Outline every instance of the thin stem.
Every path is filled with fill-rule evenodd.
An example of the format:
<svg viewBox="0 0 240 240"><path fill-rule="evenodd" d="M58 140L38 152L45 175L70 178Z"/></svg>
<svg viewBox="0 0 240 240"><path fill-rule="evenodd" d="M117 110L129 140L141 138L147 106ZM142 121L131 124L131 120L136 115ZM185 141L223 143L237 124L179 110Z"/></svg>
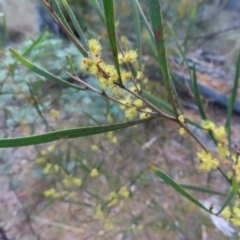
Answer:
<svg viewBox="0 0 240 240"><path fill-rule="evenodd" d="M46 0L43 0L43 3L45 6L50 12L59 26L63 29L64 29L65 32L72 41L79 49L84 56L88 56L88 53L87 52L82 45L78 40L66 27L56 13L53 8L51 3L46 2Z"/></svg>

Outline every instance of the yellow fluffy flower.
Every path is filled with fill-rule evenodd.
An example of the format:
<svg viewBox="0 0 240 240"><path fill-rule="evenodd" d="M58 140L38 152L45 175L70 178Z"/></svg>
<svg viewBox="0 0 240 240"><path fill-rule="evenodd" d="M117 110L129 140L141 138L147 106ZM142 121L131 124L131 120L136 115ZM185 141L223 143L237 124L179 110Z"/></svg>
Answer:
<svg viewBox="0 0 240 240"><path fill-rule="evenodd" d="M127 189L126 185L125 187L121 187L119 190L118 194L123 197L126 198L128 198L130 193L129 192Z"/></svg>
<svg viewBox="0 0 240 240"><path fill-rule="evenodd" d="M118 203L117 195L115 191L114 191L110 193L108 199L110 201L108 205L108 207L111 207L117 205Z"/></svg>
<svg viewBox="0 0 240 240"><path fill-rule="evenodd" d="M125 117L128 119L133 119L136 115L137 113L137 109L134 107L130 107L132 108L127 108L125 111Z"/></svg>
<svg viewBox="0 0 240 240"><path fill-rule="evenodd" d="M202 123L202 127L206 130L214 130L215 128L215 124L212 122L208 120L204 120Z"/></svg>
<svg viewBox="0 0 240 240"><path fill-rule="evenodd" d="M59 111L58 111L55 109L51 109L50 113L51 115L54 119L58 119L60 114Z"/></svg>
<svg viewBox="0 0 240 240"><path fill-rule="evenodd" d="M136 94L138 94L140 89L140 85L138 83L136 87L135 85L130 87L129 90L135 93Z"/></svg>
<svg viewBox="0 0 240 240"><path fill-rule="evenodd" d="M230 218L230 221L236 226L240 226L240 218Z"/></svg>
<svg viewBox="0 0 240 240"><path fill-rule="evenodd" d="M139 108L143 106L143 101L141 99L138 99L134 100L133 104L137 107Z"/></svg>
<svg viewBox="0 0 240 240"><path fill-rule="evenodd" d="M137 52L134 50L128 50L130 51L126 51L123 58L124 60L122 61L127 62L131 62L132 63L136 61L137 57Z"/></svg>
<svg viewBox="0 0 240 240"><path fill-rule="evenodd" d="M111 140L112 143L116 144L118 141L117 137L115 136L113 136Z"/></svg>
<svg viewBox="0 0 240 240"><path fill-rule="evenodd" d="M124 99L120 100L120 102L130 107L132 103L132 100L130 96L126 96ZM120 105L120 108L123 110L127 107L123 105Z"/></svg>
<svg viewBox="0 0 240 240"><path fill-rule="evenodd" d="M180 115L178 118L178 120L182 123L186 122L185 121L185 119L183 115Z"/></svg>
<svg viewBox="0 0 240 240"><path fill-rule="evenodd" d="M83 71L88 71L88 69L94 65L95 65L95 63L93 59L87 58L83 58L80 63L80 69Z"/></svg>
<svg viewBox="0 0 240 240"><path fill-rule="evenodd" d="M93 177L97 177L99 174L98 170L96 168L92 169L92 171L90 172L90 176Z"/></svg>
<svg viewBox="0 0 240 240"><path fill-rule="evenodd" d="M91 53L92 54L95 56L100 54L100 52L102 48L102 47L98 40L96 39L90 39L88 42L88 46Z"/></svg>
<svg viewBox="0 0 240 240"><path fill-rule="evenodd" d="M222 216L228 220L230 218L231 214L230 208L227 206L227 208L226 206L222 212L221 211L221 216Z"/></svg>
<svg viewBox="0 0 240 240"><path fill-rule="evenodd" d="M54 188L51 188L51 189L44 191L43 194L45 197L52 197L56 198L61 197L61 194L57 192Z"/></svg>
<svg viewBox="0 0 240 240"><path fill-rule="evenodd" d="M47 160L43 157L40 157L36 159L36 162L39 164L45 163L46 161Z"/></svg>
<svg viewBox="0 0 240 240"><path fill-rule="evenodd" d="M53 168L55 172L59 172L60 168L59 166L55 164L53 167Z"/></svg>
<svg viewBox="0 0 240 240"><path fill-rule="evenodd" d="M211 154L209 152L205 152L203 149L202 151L197 153L197 155L200 159L201 160L201 164L199 168L201 170L208 172L215 169L219 166L219 161L215 158L213 158Z"/></svg>
<svg viewBox="0 0 240 240"><path fill-rule="evenodd" d="M119 53L118 56L119 64L123 64L124 63L124 59L122 53Z"/></svg>
<svg viewBox="0 0 240 240"><path fill-rule="evenodd" d="M104 90L106 89L108 83L106 78L100 76L98 79L100 87Z"/></svg>
<svg viewBox="0 0 240 240"><path fill-rule="evenodd" d="M185 129L181 127L180 129L179 127L178 133L179 131L179 135L183 136L186 132L186 130Z"/></svg>
<svg viewBox="0 0 240 240"><path fill-rule="evenodd" d="M88 72L93 75L97 75L97 74L99 70L98 66L95 64L93 65L88 68Z"/></svg>
<svg viewBox="0 0 240 240"><path fill-rule="evenodd" d="M222 126L218 128L214 128L213 130L213 134L217 141L220 141L225 138L227 134L226 131L225 127L223 126Z"/></svg>
<svg viewBox="0 0 240 240"><path fill-rule="evenodd" d="M91 146L92 151L94 151L94 152L98 150L99 149L97 145L95 145L95 144Z"/></svg>
<svg viewBox="0 0 240 240"><path fill-rule="evenodd" d="M137 74L136 79L139 80L143 78L143 73L139 71L137 71Z"/></svg>
<svg viewBox="0 0 240 240"><path fill-rule="evenodd" d="M121 73L122 80L124 83L129 79L130 79L132 75L131 72L126 71L122 70Z"/></svg>
<svg viewBox="0 0 240 240"><path fill-rule="evenodd" d="M141 112L139 116L141 120L142 119L145 119L150 117L151 115L152 110L150 108L146 108L142 110L144 110L144 112Z"/></svg>
<svg viewBox="0 0 240 240"><path fill-rule="evenodd" d="M217 148L218 153L221 158L224 159L228 156L230 156L230 153L227 147L228 146L223 145L222 143L218 143Z"/></svg>
<svg viewBox="0 0 240 240"><path fill-rule="evenodd" d="M82 185L82 179L78 178L73 178L72 180L75 185L79 187Z"/></svg>
<svg viewBox="0 0 240 240"><path fill-rule="evenodd" d="M53 165L49 163L48 162L43 171L44 174L48 174L52 171L52 167Z"/></svg>
<svg viewBox="0 0 240 240"><path fill-rule="evenodd" d="M42 156L43 156L47 155L47 151L44 149L42 150L40 151L42 152L40 152Z"/></svg>

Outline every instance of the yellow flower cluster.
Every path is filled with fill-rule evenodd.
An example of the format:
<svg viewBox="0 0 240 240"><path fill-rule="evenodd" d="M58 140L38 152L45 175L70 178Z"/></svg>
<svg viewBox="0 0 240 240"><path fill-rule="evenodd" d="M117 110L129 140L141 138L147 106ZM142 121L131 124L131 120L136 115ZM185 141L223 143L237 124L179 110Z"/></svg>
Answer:
<svg viewBox="0 0 240 240"><path fill-rule="evenodd" d="M236 206L234 206L233 209L233 215L232 213L233 217L230 218L230 221L236 226L240 226L240 208Z"/></svg>
<svg viewBox="0 0 240 240"><path fill-rule="evenodd" d="M220 142L219 144L218 142L217 149L218 153L220 157L220 158L224 159L229 156L230 156L230 153L226 145Z"/></svg>
<svg viewBox="0 0 240 240"><path fill-rule="evenodd" d="M118 192L117 194L115 191L114 191L109 194L108 198L109 204L108 202L108 207L110 207L114 206L118 204L118 199L117 195L118 195L124 198L128 198L130 194L130 193L127 188L126 186L122 187L121 187Z"/></svg>
<svg viewBox="0 0 240 240"><path fill-rule="evenodd" d="M221 212L221 216L223 217L227 220L231 222L232 224L236 226L240 226L240 215L239 200L235 201L234 205L231 210L229 206L225 207L223 211Z"/></svg>
<svg viewBox="0 0 240 240"><path fill-rule="evenodd" d="M130 226L130 230L134 232L141 231L143 229L143 225L137 225L133 224Z"/></svg>
<svg viewBox="0 0 240 240"><path fill-rule="evenodd" d="M95 57L100 57L98 56L96 55L100 55L99 54L102 49L102 48L98 40L94 39L90 39L88 42L89 49L92 55L97 56Z"/></svg>
<svg viewBox="0 0 240 240"><path fill-rule="evenodd" d="M71 197L75 196L75 192L72 192L70 193L66 191L57 191L56 189L52 188L49 189L44 191L43 194L45 197L54 198L59 198L67 196L67 195Z"/></svg>
<svg viewBox="0 0 240 240"><path fill-rule="evenodd" d="M104 213L102 209L102 206L101 205L97 205L95 215L96 213L97 218L103 221L104 223L104 228L109 231L113 230L114 228L113 222L112 221L109 217L105 217Z"/></svg>
<svg viewBox="0 0 240 240"><path fill-rule="evenodd" d="M181 127L178 129L179 136L180 135L182 136L185 135L186 131L185 128ZM183 116L182 114L178 116L178 119L180 123L184 124L185 123L185 119L184 114Z"/></svg>
<svg viewBox="0 0 240 240"><path fill-rule="evenodd" d="M49 174L54 172L57 173L61 173L63 176L62 182L65 187L70 188L75 186L76 187L80 187L82 184L82 180L83 179L79 178L72 176L74 175L68 174L63 170L61 169L59 165L55 164L47 163L43 171L44 174ZM54 189L52 188L44 192L44 196L49 197L51 197L50 196L55 198L63 196L60 194ZM39 158L37 159L38 163L45 163L44 158ZM95 174L96 176L96 173Z"/></svg>
<svg viewBox="0 0 240 240"><path fill-rule="evenodd" d="M92 145L91 148L93 152L94 150L94 152L98 150L99 149L97 145Z"/></svg>
<svg viewBox="0 0 240 240"><path fill-rule="evenodd" d="M140 119L145 119L150 117L151 115L152 110L150 108L146 108L142 110L145 112L140 113L140 117L139 115Z"/></svg>
<svg viewBox="0 0 240 240"><path fill-rule="evenodd" d="M120 71L121 77L123 84L126 84L125 87L128 87L129 92L123 90L119 83L120 78L116 69L113 65L106 64L100 57L101 53L102 47L98 39L89 39L88 44L89 52L88 57L83 58L80 64L80 69L94 76L98 79L99 85L105 92L109 91L119 103L127 119L132 119L138 115L138 111L140 113L139 117L142 119L150 117L152 113L152 109L142 109L143 105L142 99L138 98L135 94L139 94L141 89L139 84L136 84L136 82L142 79L143 81L143 73L140 71L136 71L136 77L132 73L121 68ZM138 55L136 50L128 50L118 55L119 62L120 64L131 63L135 63L137 59ZM132 78L131 84L127 82ZM116 139L112 140L116 142ZM129 94L132 95L130 98Z"/></svg>
<svg viewBox="0 0 240 240"><path fill-rule="evenodd" d="M230 153L228 149L228 142L226 138L227 134L225 127L221 126L220 127L216 127L215 123L209 120L204 120L202 123L202 127L207 131L211 131L214 137L217 141L217 151L219 155L220 159L225 160L227 156L228 158L230 155ZM208 153L201 154L205 151L201 151L203 152L201 153L196 154L198 155L202 162L200 168L202 170L206 171L210 171L217 168L219 165L219 161L215 158L214 158Z"/></svg>
<svg viewBox="0 0 240 240"><path fill-rule="evenodd" d="M220 142L222 140L225 138L226 138L227 133L226 132L225 127L221 126L222 127L216 127L214 123L208 120L204 120L202 123L202 126L205 130L212 131L213 134L216 140Z"/></svg>
<svg viewBox="0 0 240 240"><path fill-rule="evenodd" d="M183 115L180 115L178 118L178 120L182 123L186 122L185 121L185 119Z"/></svg>
<svg viewBox="0 0 240 240"><path fill-rule="evenodd" d="M98 170L96 168L92 169L92 171L90 172L90 176L93 177L97 177L99 174Z"/></svg>
<svg viewBox="0 0 240 240"><path fill-rule="evenodd" d="M108 198L109 203L108 206L109 207L110 207L114 206L118 204L117 194L114 190L113 192L111 192Z"/></svg>
<svg viewBox="0 0 240 240"><path fill-rule="evenodd" d="M219 161L215 158L213 158L211 154L209 152L205 152L203 149L202 151L197 153L197 155L200 159L201 160L201 164L199 168L199 169L204 171L209 172L212 170L215 170L219 165Z"/></svg>
<svg viewBox="0 0 240 240"><path fill-rule="evenodd" d="M48 174L52 172L59 172L59 166L56 164L47 163L43 171L44 174ZM39 158L38 161L40 161ZM43 160L42 158L41 160Z"/></svg>
<svg viewBox="0 0 240 240"><path fill-rule="evenodd" d="M118 194L123 197L126 198L128 198L130 194L129 191L128 191L126 186L122 187L119 189L119 190Z"/></svg>
<svg viewBox="0 0 240 240"><path fill-rule="evenodd" d="M82 179L74 177L75 176L69 175L68 176L65 172L64 176L65 175L64 179L62 181L65 186L69 188L70 187L76 186L79 187L82 185Z"/></svg>
<svg viewBox="0 0 240 240"><path fill-rule="evenodd" d="M186 130L185 129L181 127L180 129L179 127L178 133L179 131L179 135L183 136L186 132Z"/></svg>
<svg viewBox="0 0 240 240"><path fill-rule="evenodd" d="M104 213L103 213L101 205L97 205L96 210L96 216L100 219L104 219Z"/></svg>
<svg viewBox="0 0 240 240"><path fill-rule="evenodd" d="M124 198L128 198L130 194L126 186L119 188L118 194L114 191L110 193L107 199L108 200L108 204L107 207L112 207L118 204L118 195ZM112 220L108 217L105 218L105 216L101 205L97 205L95 215L96 213L97 218L103 221L104 223L104 228L107 230L111 231L114 227ZM140 226L139 229L140 231Z"/></svg>
<svg viewBox="0 0 240 240"><path fill-rule="evenodd" d="M121 64L129 62L134 63L136 61L137 57L138 56L136 51L134 50L128 50L130 51L125 51L123 55L121 52L118 56L119 62Z"/></svg>
<svg viewBox="0 0 240 240"><path fill-rule="evenodd" d="M47 162L48 160L47 154L52 152L55 148L55 145L51 145L47 148L42 150L41 153L42 156L36 159L36 163L40 165L43 169L43 173L47 175L51 173L57 173L62 176L62 182L65 187L69 188L74 187L80 187L82 184L82 179L80 178L75 177L72 175L65 172L65 171L60 165ZM68 194L68 196L73 197L75 193L74 191L70 193L68 188L68 190L69 191L62 191L58 192L55 188L51 188L43 192L44 197L48 197L59 198L65 196ZM93 174L96 175L96 172Z"/></svg>
<svg viewBox="0 0 240 240"><path fill-rule="evenodd" d="M51 115L54 119L58 119L60 115L60 112L59 111L55 109L51 109L50 113Z"/></svg>
<svg viewBox="0 0 240 240"><path fill-rule="evenodd" d="M56 189L52 188L51 189L44 191L43 195L46 197L49 197L58 198L62 196L59 192L56 191Z"/></svg>
<svg viewBox="0 0 240 240"><path fill-rule="evenodd" d="M45 163L46 162L46 158L42 157L40 157L36 159L36 163L41 164Z"/></svg>

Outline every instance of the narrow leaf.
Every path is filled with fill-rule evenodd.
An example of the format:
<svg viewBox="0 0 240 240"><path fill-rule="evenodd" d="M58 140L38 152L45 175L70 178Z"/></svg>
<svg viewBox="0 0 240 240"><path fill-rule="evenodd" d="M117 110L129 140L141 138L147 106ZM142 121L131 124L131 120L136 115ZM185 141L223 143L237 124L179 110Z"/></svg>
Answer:
<svg viewBox="0 0 240 240"><path fill-rule="evenodd" d="M118 53L116 37L115 26L114 5L113 0L103 0L103 2L105 18L106 25L108 36L109 41L113 56L115 65L121 83L120 64L119 66Z"/></svg>
<svg viewBox="0 0 240 240"><path fill-rule="evenodd" d="M51 0L52 2L53 8L57 15L60 19L64 25L73 36L74 34L72 30L64 16L64 15L61 10L61 9L58 4L59 3L55 0Z"/></svg>
<svg viewBox="0 0 240 240"><path fill-rule="evenodd" d="M11 53L15 56L17 60L18 60L26 67L30 70L34 72L47 79L52 80L59 83L69 87L74 88L80 90L84 90L84 89L76 85L70 83L58 77L43 69L37 66L30 62L16 51L14 49L10 48Z"/></svg>
<svg viewBox="0 0 240 240"><path fill-rule="evenodd" d="M25 56L29 53L33 51L32 50L36 48L40 43L49 37L49 34L45 31L35 40L34 41L27 49L26 48L22 54L22 56L26 57ZM17 66L17 60L13 65L11 71L12 77L14 74L15 70Z"/></svg>
<svg viewBox="0 0 240 240"><path fill-rule="evenodd" d="M238 184L235 178L232 178L232 185L230 191L223 204L221 208L217 214L219 214L223 211L226 206L228 206L238 192Z"/></svg>
<svg viewBox="0 0 240 240"><path fill-rule="evenodd" d="M143 96L157 107L161 108L159 109L163 109L165 110L169 113L173 115L174 112L172 106L171 107L168 103L161 99L149 93L144 90L143 91ZM188 119L186 119L188 123L194 126L195 126L200 129L203 129L202 126L187 118Z"/></svg>
<svg viewBox="0 0 240 240"><path fill-rule="evenodd" d="M40 144L54 141L62 139L76 138L81 137L98 134L111 131L114 131L125 128L148 121L152 118L148 118L150 119L142 120L130 121L128 122L110 125L97 126L93 127L86 127L78 128L63 130L56 131L48 133L30 136L28 137L24 137L8 139L0 139L0 148L18 147L25 146Z"/></svg>
<svg viewBox="0 0 240 240"><path fill-rule="evenodd" d="M231 120L235 103L237 98L237 94L239 82L240 76L240 50L238 56L238 57L236 65L236 71L235 75L234 84L231 96L229 99L228 103L227 116L226 120L225 127L228 133L229 146L231 146Z"/></svg>
<svg viewBox="0 0 240 240"><path fill-rule="evenodd" d="M134 21L135 30L137 39L137 43L138 61L138 67L139 71L142 71L142 42L141 25L139 15L139 8L138 10L136 2L135 0L131 0L131 4L133 13Z"/></svg>
<svg viewBox="0 0 240 240"><path fill-rule="evenodd" d="M156 106L160 108L161 109L163 109L172 114L174 113L172 106L168 104L168 103L161 99L156 97L156 96L153 95L144 90L143 91L143 96L152 103Z"/></svg>
<svg viewBox="0 0 240 240"><path fill-rule="evenodd" d="M105 20L104 15L100 6L98 0L90 0L90 1L92 5L95 9L101 20L105 25Z"/></svg>
<svg viewBox="0 0 240 240"><path fill-rule="evenodd" d="M74 14L66 0L61 0L70 17L71 20L79 36L84 48L87 49L87 46L85 38L82 30Z"/></svg>
<svg viewBox="0 0 240 240"><path fill-rule="evenodd" d="M68 36L80 52L81 52L83 56L88 56L87 50L85 49L76 37L73 32L65 18L59 6L57 1L55 0L51 0L52 5L53 9L50 13L58 23ZM48 9L48 3L45 1L47 0L42 0L45 7L46 8Z"/></svg>
<svg viewBox="0 0 240 240"><path fill-rule="evenodd" d="M24 51L22 55L25 56L29 53L33 51L33 49L34 49L45 40L49 37L50 34L45 31L29 46L25 51Z"/></svg>
<svg viewBox="0 0 240 240"><path fill-rule="evenodd" d="M154 56L154 58L157 62L158 58L158 57L156 53L154 45L154 41L152 41L152 39L148 36L146 36L148 34L145 34L145 37L148 45L149 50L149 54L150 53L153 58Z"/></svg>
<svg viewBox="0 0 240 240"><path fill-rule="evenodd" d="M196 101L199 109L199 111L201 115L202 119L206 120L207 118L207 117L205 113L202 100L200 94L197 81L197 78L195 65L194 64L193 73L193 91L195 98Z"/></svg>
<svg viewBox="0 0 240 240"><path fill-rule="evenodd" d="M169 72L167 57L166 52L166 46L163 28L163 23L162 16L160 8L159 0L148 0L149 8L150 12L150 16L152 24L155 41L157 52L158 57L158 61L161 71L162 76L168 95L169 98L171 102L172 106L174 106L174 112L176 116L177 114L175 104L173 88L174 86L171 78Z"/></svg>
<svg viewBox="0 0 240 240"><path fill-rule="evenodd" d="M191 31L194 24L194 21L196 16L197 8L197 4L193 9L190 16L190 20L187 28L186 34L184 40L183 47L184 45L184 52L187 52L187 46Z"/></svg>
<svg viewBox="0 0 240 240"><path fill-rule="evenodd" d="M151 171L152 171L159 177L169 185L175 190L190 201L199 207L210 213L211 213L210 210L209 210L205 207L195 198L189 193L186 191L177 183L169 176L157 168L153 166L150 166Z"/></svg>
<svg viewBox="0 0 240 240"><path fill-rule="evenodd" d="M217 191L213 189L208 188L203 186L197 186L193 185L183 184L178 183L182 188L191 190L205 193L218 195L222 196L226 196L227 194ZM159 181L162 183L167 184L167 183L163 181Z"/></svg>
<svg viewBox="0 0 240 240"><path fill-rule="evenodd" d="M7 23L5 14L3 14L2 17L2 27L1 40L1 44L3 48L7 43L8 34Z"/></svg>
<svg viewBox="0 0 240 240"><path fill-rule="evenodd" d="M149 23L141 7L141 5L140 5L138 0L134 0L139 10L141 16L143 20L143 22L145 26L148 31L152 41L154 41L154 35Z"/></svg>
<svg viewBox="0 0 240 240"><path fill-rule="evenodd" d="M77 74L76 70L72 61L71 57L67 55L66 58L67 61L71 69L71 71L75 73L75 76Z"/></svg>

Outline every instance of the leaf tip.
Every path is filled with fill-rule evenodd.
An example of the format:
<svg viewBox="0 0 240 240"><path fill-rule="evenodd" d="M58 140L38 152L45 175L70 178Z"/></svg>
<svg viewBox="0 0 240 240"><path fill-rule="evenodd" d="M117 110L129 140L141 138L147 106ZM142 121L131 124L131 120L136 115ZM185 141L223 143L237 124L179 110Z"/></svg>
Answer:
<svg viewBox="0 0 240 240"><path fill-rule="evenodd" d="M149 164L149 169L154 172L155 168L154 166L150 165Z"/></svg>

